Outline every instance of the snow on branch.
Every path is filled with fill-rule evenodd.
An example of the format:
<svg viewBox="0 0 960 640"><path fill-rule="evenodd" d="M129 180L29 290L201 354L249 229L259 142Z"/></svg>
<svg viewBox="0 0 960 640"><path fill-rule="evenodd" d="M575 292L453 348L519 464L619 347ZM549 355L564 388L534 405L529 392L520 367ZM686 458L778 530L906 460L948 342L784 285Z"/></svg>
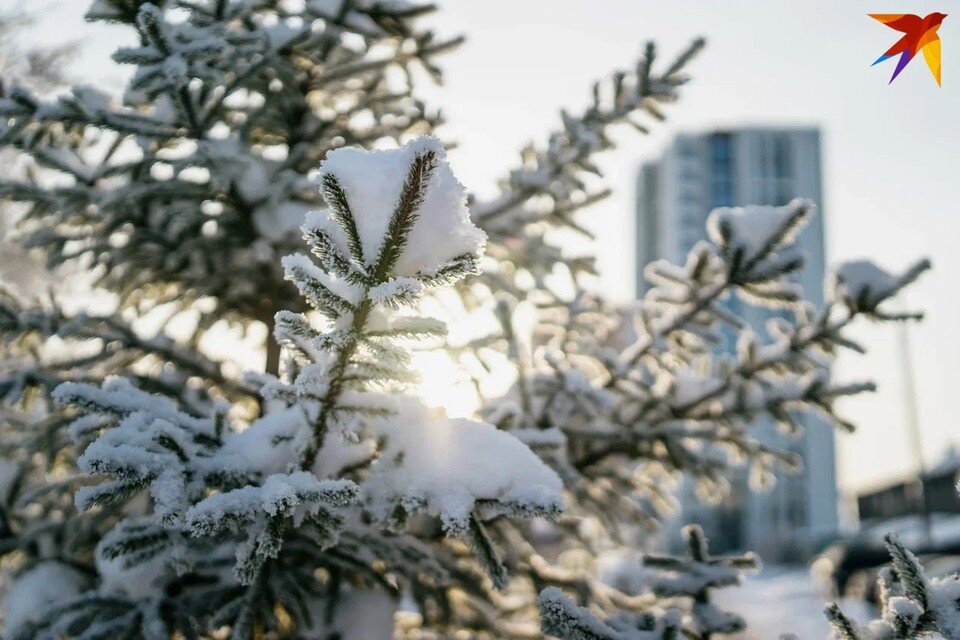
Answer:
<svg viewBox="0 0 960 640"><path fill-rule="evenodd" d="M832 630L832 637L842 640L890 640L894 638L902 638L912 640L929 637L941 637L951 640L960 639L960 577L954 575L938 578L929 578L919 560L895 537L889 535L884 539L892 560L892 566L882 571L879 580L879 594L881 617L862 626L851 621L835 603L828 606L826 611Z"/></svg>
<svg viewBox="0 0 960 640"><path fill-rule="evenodd" d="M497 515L556 518L563 508L560 479L520 440L485 423L462 419L450 419L437 410L430 410L416 401L405 401L396 415L380 421L378 432L387 442L364 487L373 512L383 519L397 519L396 505L400 503L409 514L424 512L439 517L445 530L453 535L465 535L471 514L478 511L487 517Z"/></svg>
<svg viewBox="0 0 960 640"><path fill-rule="evenodd" d="M420 66L438 78L435 57L459 44L460 38L441 39L418 20L434 9L431 5L357 2L260 3L189 1L175 3L102 0L90 7L88 19L115 22L134 32L136 44L118 49L112 59L133 69L121 101L85 85L47 100L18 85L0 92L0 144L47 171L55 180L0 178L0 198L27 206L22 223L28 244L48 251L52 265L94 256L105 269L101 283L115 291L126 309L170 303L185 308L200 297L213 304L212 316L222 312L241 322L268 321L275 308L301 304L292 288L276 286L280 272L277 258L293 248L305 212L323 203L309 176L333 148L405 138L428 130L441 119L413 95L413 68ZM200 324L201 334L213 322Z"/></svg>
<svg viewBox="0 0 960 640"><path fill-rule="evenodd" d="M671 501L656 480L662 472L680 472L695 480L698 494L712 500L724 495L731 467L748 465L753 486L768 486L779 472L796 469L803 463L795 453L753 431L761 417L770 417L785 434L795 434L807 424L807 415L822 418L845 430L853 427L833 409L836 399L873 390L870 382L839 383L831 380L830 363L840 349L863 350L846 333L856 317L877 315L832 296L821 310L800 301L802 293L793 278L804 265L793 244L814 211L811 203L799 199L784 206L717 210L709 218L709 240L696 246L683 267L657 262L646 271L655 286L643 301L624 315L627 326L604 323L604 303L580 293L571 299L546 299L539 308L530 335L521 335L520 304L498 303L498 347L516 363L517 382L505 397L490 398L485 409L488 419L534 443L529 433L559 433L555 445L535 449L564 481L565 489L576 497L573 509L602 521L604 534L618 541L624 522L648 526ZM763 331L730 312L724 301L735 295L749 307L777 310ZM740 626L737 619L701 606L703 626L717 630ZM619 345L633 320L636 339L626 350ZM643 499L627 505L618 495L640 495ZM927 265L921 262L903 282L914 279ZM728 349L720 345L732 335Z"/></svg>
<svg viewBox="0 0 960 640"><path fill-rule="evenodd" d="M549 587L540 593L539 602L543 633L561 640L676 640L680 635L680 613L674 608L659 615L649 613L633 615L622 614L607 620L602 620L587 608L578 606L557 587Z"/></svg>
<svg viewBox="0 0 960 640"><path fill-rule="evenodd" d="M281 566L309 550L309 557L335 557L342 536L355 541L360 523L376 523L393 532L396 542L384 537L376 554L400 553L409 516L436 518L445 534L464 538L496 587L506 589L506 569L489 522L503 518L557 518L564 505L561 479L522 442L484 422L450 419L399 393L415 377L407 348L411 341L442 336L446 328L437 321L410 313L417 296L475 272L485 236L468 219L463 191L436 139L416 139L398 150L370 152L351 149L332 152L320 170L328 210L309 215L303 230L321 265L298 253L283 261L288 276L326 320L290 311L277 313L275 334L288 353L282 377L260 376L264 414L245 425L226 418L225 406L204 417L187 414L172 400L142 392L121 377L97 386L71 382L58 386L55 399L82 411L73 428L80 442L90 441L78 462L82 471L109 479L81 490L76 497L80 507L109 509L149 495L149 514L158 529L126 519L113 530L103 560L145 567L152 549L162 550L164 568L158 570L156 590L176 579L176 572L200 571L202 551L210 545L233 551L235 581L220 588L242 593L228 622L236 636L257 618L263 585Z"/></svg>
<svg viewBox="0 0 960 640"><path fill-rule="evenodd" d="M705 41L697 38L662 70L656 70L657 50L653 43L648 43L643 54L631 70L615 72L610 78L594 84L590 106L578 114L561 112L562 127L549 135L547 142L541 146L529 145L521 151L521 164L500 181L500 194L493 199L477 201L470 207L477 224L490 235L490 253L494 257L532 270L550 272L557 263L566 266L575 277L582 273L594 273L592 258L576 259L566 256L554 242L543 237L546 228L567 228L590 238L590 233L576 219L577 212L609 196L609 190L592 185L601 174L594 158L596 154L615 147L609 131L614 125L628 124L645 134L651 125L664 119L663 107L677 99L679 88L688 81L683 72L689 61L704 47Z"/></svg>
<svg viewBox="0 0 960 640"><path fill-rule="evenodd" d="M831 273L828 283L828 292L832 298L842 302L854 313L861 313L881 319L921 319L923 314L915 313L894 313L882 311L879 306L913 282L925 271L931 268L930 260L920 260L898 276L890 273L869 260L851 260L838 265Z"/></svg>
<svg viewBox="0 0 960 640"><path fill-rule="evenodd" d="M378 269L380 281L390 277L415 277L432 274L462 255L479 255L486 236L470 222L465 192L446 161L444 147L434 138L421 138L404 145L401 149L369 152L359 149L344 149L331 153L321 166L327 210L309 217L304 231L308 238L328 237L345 257L375 274Z"/></svg>
<svg viewBox="0 0 960 640"><path fill-rule="evenodd" d="M682 530L688 549L686 557L677 557L648 555L643 558L643 565L653 570L654 574L649 580L649 587L656 595L667 598L683 597L689 600L694 630L700 637L706 639L716 634L732 634L746 629L746 622L741 616L718 609L711 601L711 593L714 589L740 585L744 574L760 571L759 559L752 552L741 556L713 557L709 554L708 541L699 526L689 525Z"/></svg>

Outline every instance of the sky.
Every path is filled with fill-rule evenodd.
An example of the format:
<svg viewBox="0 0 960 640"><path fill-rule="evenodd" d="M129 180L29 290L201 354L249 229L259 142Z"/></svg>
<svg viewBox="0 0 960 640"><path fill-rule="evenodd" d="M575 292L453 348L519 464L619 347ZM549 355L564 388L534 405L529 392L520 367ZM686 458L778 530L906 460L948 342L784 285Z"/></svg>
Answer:
<svg viewBox="0 0 960 640"><path fill-rule="evenodd" d="M960 180L957 157L960 146L960 6L952 0L806 0L670 0L448 0L430 21L440 35L466 34L466 44L443 59L444 86L423 86L421 93L431 105L442 107L449 123L441 133L459 144L450 156L456 171L470 190L484 194L516 162L518 150L529 141L541 142L558 123L559 108L583 109L592 81L614 70L631 66L649 38L658 42L665 59L699 34L708 37L708 48L688 69L693 80L650 137L626 129L615 132L618 149L599 160L614 196L589 211L587 224L596 231L603 290L617 300L627 300L633 289L634 176L640 162L654 158L676 132L742 124L801 124L822 126L827 253L830 263L866 255L895 271L921 256L932 258L935 268L902 299L905 308L925 310L928 318L908 329L925 461L934 463L951 441L960 441L955 402L960 373L960 301L956 295L960 276ZM837 380L875 379L878 393L846 401L840 408L858 425L858 433L838 436L840 483L845 491L861 490L909 473L917 467L908 445L899 329L864 323L851 333L871 349L867 356L842 357L836 369ZM113 28L84 25L80 17L87 3L80 0L46 0L45 19L30 39L46 41L83 40L73 68L88 83L116 83L121 75L107 58L121 35ZM949 14L940 30L943 46L943 88L938 88L920 56L889 86L895 60L869 67L899 36L866 14L911 12L923 15L936 10Z"/></svg>

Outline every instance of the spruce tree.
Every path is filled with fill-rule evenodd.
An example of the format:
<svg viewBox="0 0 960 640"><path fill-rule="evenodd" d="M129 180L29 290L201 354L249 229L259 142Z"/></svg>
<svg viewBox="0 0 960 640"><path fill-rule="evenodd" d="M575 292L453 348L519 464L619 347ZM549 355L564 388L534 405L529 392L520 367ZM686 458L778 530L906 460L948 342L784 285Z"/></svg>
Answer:
<svg viewBox="0 0 960 640"><path fill-rule="evenodd" d="M282 283L277 259L294 248L303 214L322 202L309 177L328 150L430 131L440 117L411 95L415 65L438 77L432 57L456 45L459 39L439 40L415 23L433 7L349 0L342 2L234 2L226 0L99 0L88 9L87 20L114 22L136 32L138 46L119 48L112 59L134 70L120 103L95 88L81 85L68 94L46 100L24 86L11 86L0 106L0 144L20 150L38 166L60 172L62 179L50 188L25 179L0 182L0 195L28 206L25 244L46 249L49 265L80 260L96 265L99 282L119 296L122 307L140 309L169 303L190 310L201 300L215 303L201 320L201 328L220 320L270 323L275 309L299 304L295 291ZM275 371L278 351L271 342L270 368Z"/></svg>
<svg viewBox="0 0 960 640"><path fill-rule="evenodd" d="M597 580L588 565L564 562L636 543L638 532L655 525L668 501L667 476L691 475L706 493L722 494L729 469L747 463L761 479L801 461L757 437L754 424L769 414L788 432L801 428L796 415L813 410L850 429L833 408L836 398L870 390L867 382L837 383L829 375L829 360L841 349L863 350L847 333L855 319L895 321L919 316L888 311L888 300L930 266L922 261L898 277L864 261L843 264L832 274L827 305L813 310L791 278L803 266L792 242L814 211L812 203L718 210L709 217L709 241L695 247L685 265L650 264L651 293L629 314L587 288L594 260L565 251L564 233L586 233L578 214L607 195L595 163L622 123L643 132L660 120L686 80L683 69L704 44L699 40L664 64L651 44L633 66L596 84L586 110L561 113L561 126L542 143L526 147L492 199L466 198L435 138L415 138L440 122L415 96L411 78L419 67L438 76L434 58L460 40L437 38L419 24L431 6L366 1L97 0L87 16L135 30L140 43L115 54L135 71L120 104L96 89L81 86L52 100L15 86L0 101L0 143L59 178L5 180L0 196L28 207L22 238L50 261L87 266L119 301L111 312L66 309L59 301L0 296L0 331L3 335L2 550L16 574L6 611L6 634L24 638L206 637L407 638L524 638L539 634L538 591L544 632L559 637L633 639L728 633L736 624L704 603L709 589L728 584L747 560L711 559L694 533L690 559L652 561L679 573L719 566L723 577L667 594L662 577L637 599ZM411 348L442 350L474 377L481 420L450 418L414 398ZM272 327L266 371L246 375L206 354L202 340L222 322ZM730 295L756 306L792 309L763 336L719 303ZM196 328L180 339L144 326L164 315L196 318ZM457 324L478 321L484 331L456 340L424 309L440 307ZM735 355L718 355L712 347L723 328L738 335Z"/></svg>

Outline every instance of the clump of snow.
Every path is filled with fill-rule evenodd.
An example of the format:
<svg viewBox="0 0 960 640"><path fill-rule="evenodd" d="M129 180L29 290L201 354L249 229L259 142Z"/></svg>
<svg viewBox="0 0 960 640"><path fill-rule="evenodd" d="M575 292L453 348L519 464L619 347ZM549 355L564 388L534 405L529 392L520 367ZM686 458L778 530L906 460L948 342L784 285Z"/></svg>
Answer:
<svg viewBox="0 0 960 640"><path fill-rule="evenodd" d="M14 583L7 596L4 609L5 632L7 637L12 637L25 626L31 623L40 621L48 613L51 606L60 605L81 594L89 582L81 573L70 567L59 562L49 561L41 563L22 574Z"/></svg>
<svg viewBox="0 0 960 640"><path fill-rule="evenodd" d="M886 603L886 609L884 613L884 619L893 626L900 620L909 622L912 627L923 613L923 607L915 601L909 598L902 596L892 596Z"/></svg>
<svg viewBox="0 0 960 640"><path fill-rule="evenodd" d="M771 246L771 242L790 224L791 219L796 216L800 207L808 205L800 200L796 200L783 207L771 206L724 207L713 210L708 218L707 227L708 235L713 242L721 246L726 244L732 249L742 249L745 261L753 258L771 248L775 250L791 243L795 234L799 230L797 225L787 234ZM726 226L730 231L730 239L724 240L723 230Z"/></svg>
<svg viewBox="0 0 960 640"><path fill-rule="evenodd" d="M947 577L930 580L927 586L927 595L929 607L936 617L938 627L945 637L952 638L960 637L960 579L956 575Z"/></svg>
<svg viewBox="0 0 960 640"><path fill-rule="evenodd" d="M298 466L299 456L309 437L309 430L303 410L297 406L269 412L255 421L243 431L228 433L224 438L224 444L213 461L212 467L236 473L268 475L287 472Z"/></svg>
<svg viewBox="0 0 960 640"><path fill-rule="evenodd" d="M312 468L313 473L319 477L334 477L344 469L373 458L376 452L376 443L369 439L356 441L356 439L348 436L352 434L341 431L340 433L332 432L327 435L319 452Z"/></svg>
<svg viewBox="0 0 960 640"><path fill-rule="evenodd" d="M866 258L844 262L837 266L828 277L827 286L828 299L845 300L848 305L858 308L872 309L895 294L902 288L917 278L919 274L930 268L930 261L922 260L913 265L900 275L894 275Z"/></svg>
<svg viewBox="0 0 960 640"><path fill-rule="evenodd" d="M465 419L451 419L441 409L431 410L416 399L409 398L400 402L397 415L377 421L375 428L387 441L379 460L372 465L370 475L364 487L372 511L377 517L387 518L397 503L417 506L428 513L439 516L447 532L458 532L463 530L478 500L493 501L512 506L518 511L559 512L562 508L562 483L559 477L517 438L486 423Z"/></svg>
<svg viewBox="0 0 960 640"><path fill-rule="evenodd" d="M335 176L345 193L356 224L362 247L364 263L369 266L375 262L388 230L388 226L414 159L427 153L435 153L437 165L418 210L418 217L408 237L407 246L392 270L392 276L413 276L419 273L429 274L460 255L481 253L486 235L471 222L466 204L465 190L454 174L446 159L442 144L436 138L425 136L417 138L394 150L366 150L358 148L345 148L331 151L321 165L321 172ZM344 255L348 255L346 237L342 230L330 223L328 211L319 211L307 218L306 228L319 227L331 234L343 250Z"/></svg>
<svg viewBox="0 0 960 640"><path fill-rule="evenodd" d="M872 261L865 259L848 261L840 264L833 272L830 284L830 293L837 298L847 297L856 299L868 291L871 298L884 298L896 291L898 279Z"/></svg>

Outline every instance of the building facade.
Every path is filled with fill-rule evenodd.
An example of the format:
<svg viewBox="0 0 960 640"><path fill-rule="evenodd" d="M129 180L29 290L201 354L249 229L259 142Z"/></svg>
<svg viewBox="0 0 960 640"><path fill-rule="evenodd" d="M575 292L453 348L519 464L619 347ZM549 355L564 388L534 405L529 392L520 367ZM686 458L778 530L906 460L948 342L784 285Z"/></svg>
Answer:
<svg viewBox="0 0 960 640"><path fill-rule="evenodd" d="M960 514L960 497L957 493L957 487L960 480L960 452L952 444L937 464L923 473L920 477L909 478L861 493L857 497L858 516L861 526L867 526L888 520L924 514Z"/></svg>
<svg viewBox="0 0 960 640"><path fill-rule="evenodd" d="M644 164L638 173L636 202L637 296L641 297L647 289L642 270L650 261L663 258L681 264L694 243L706 239L706 218L715 207L753 204L782 205L799 196L822 204L820 134L817 128L744 127L676 136L658 161ZM771 561L803 558L821 542L835 536L839 527L833 428L821 420L806 416L803 435L798 439L786 439L769 421L754 425L762 437L803 455L805 468L799 475L779 475L777 485L766 494L749 491L745 474L734 479L730 496L718 507L698 503L690 486L681 489L682 510L676 526L691 521L702 525L716 547L727 550L754 549ZM822 305L825 264L823 208L797 239L807 264L798 279L811 303ZM789 311L754 309L733 298L724 303L762 334L768 319Z"/></svg>

